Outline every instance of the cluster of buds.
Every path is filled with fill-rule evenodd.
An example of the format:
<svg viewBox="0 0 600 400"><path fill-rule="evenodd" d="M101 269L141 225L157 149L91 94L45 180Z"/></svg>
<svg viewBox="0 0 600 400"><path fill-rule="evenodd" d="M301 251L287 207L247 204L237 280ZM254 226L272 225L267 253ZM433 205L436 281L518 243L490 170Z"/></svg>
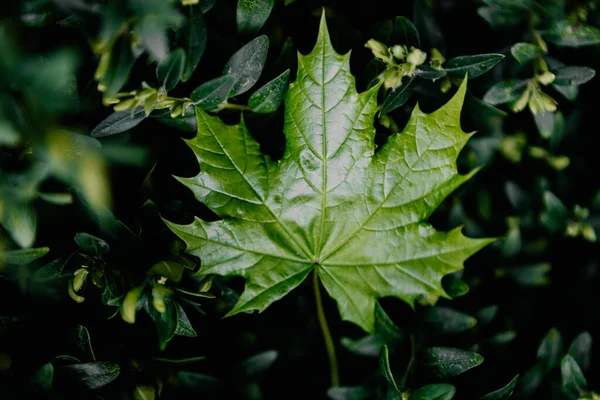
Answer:
<svg viewBox="0 0 600 400"><path fill-rule="evenodd" d="M191 100L186 98L177 98L169 97L164 89L158 89L150 87L147 83L143 82L141 90L136 90L129 92L118 93L114 98L108 98L104 100L105 105L114 105L113 110L118 111L132 110L132 114L137 107L143 106L147 116L154 110L169 109L172 118L184 116L186 109L192 105Z"/></svg>
<svg viewBox="0 0 600 400"><path fill-rule="evenodd" d="M387 67L382 76L384 87L388 89L396 87L401 84L402 78L406 76L410 76L414 75L416 67L423 64L426 60L427 54L419 49L412 47L409 48L404 45L395 45L389 48L382 43L374 39L371 39L364 45L371 50L374 56L384 62Z"/></svg>

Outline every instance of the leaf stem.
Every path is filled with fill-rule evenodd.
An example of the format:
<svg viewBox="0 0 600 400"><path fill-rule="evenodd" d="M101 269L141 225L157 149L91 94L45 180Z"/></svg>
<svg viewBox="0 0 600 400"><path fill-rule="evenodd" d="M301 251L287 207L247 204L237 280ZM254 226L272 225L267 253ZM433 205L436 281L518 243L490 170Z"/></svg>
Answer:
<svg viewBox="0 0 600 400"><path fill-rule="evenodd" d="M331 381L331 387L336 387L340 385L338 367L337 359L335 351L335 347L327 322L322 302L318 276L315 270L313 270L313 285L317 308L317 313L319 322L325 343L329 360Z"/></svg>
<svg viewBox="0 0 600 400"><path fill-rule="evenodd" d="M218 112L219 111L223 109L231 109L245 111L250 111L253 109L250 107L245 105L241 105L227 102L227 101L222 102L217 108Z"/></svg>

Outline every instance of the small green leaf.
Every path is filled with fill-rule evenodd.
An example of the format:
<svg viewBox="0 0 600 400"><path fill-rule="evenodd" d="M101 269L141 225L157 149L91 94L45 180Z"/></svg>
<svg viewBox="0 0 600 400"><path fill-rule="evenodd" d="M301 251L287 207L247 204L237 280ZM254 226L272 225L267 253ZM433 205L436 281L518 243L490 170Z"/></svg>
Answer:
<svg viewBox="0 0 600 400"><path fill-rule="evenodd" d="M592 26L583 24L573 25L567 20L563 20L554 24L547 30L542 33L545 39L553 43L558 46L571 47L578 47L600 44L600 29Z"/></svg>
<svg viewBox="0 0 600 400"><path fill-rule="evenodd" d="M455 298L463 296L467 294L470 290L469 286L466 282L452 274L445 277L442 281L443 287L450 297Z"/></svg>
<svg viewBox="0 0 600 400"><path fill-rule="evenodd" d="M576 100L579 93L579 87L576 85L566 86L554 85L553 83L552 87L564 97L571 102Z"/></svg>
<svg viewBox="0 0 600 400"><path fill-rule="evenodd" d="M167 260L162 260L156 263L150 268L149 273L153 275L163 276L170 280L177 282L181 280L185 267L180 263L171 260L165 259Z"/></svg>
<svg viewBox="0 0 600 400"><path fill-rule="evenodd" d="M156 75L159 83L166 91L172 90L178 83L184 71L186 56L184 49L177 49L157 65Z"/></svg>
<svg viewBox="0 0 600 400"><path fill-rule="evenodd" d="M486 102L495 105L511 102L519 99L525 90L528 80L513 79L500 82L491 87L486 93L482 99Z"/></svg>
<svg viewBox="0 0 600 400"><path fill-rule="evenodd" d="M462 332L472 328L477 324L477 320L473 317L461 312L445 307L433 307L425 310L420 317L420 321L430 328L433 334L450 334Z"/></svg>
<svg viewBox="0 0 600 400"><path fill-rule="evenodd" d="M466 371L479 365L483 362L483 357L476 353L469 351L455 348L443 347L432 347L425 350L422 358L420 364L424 366L435 376L440 379L461 374Z"/></svg>
<svg viewBox="0 0 600 400"><path fill-rule="evenodd" d="M552 112L539 112L534 115L534 121L538 130L541 136L545 139L549 139L551 136L554 129L555 121L555 114Z"/></svg>
<svg viewBox="0 0 600 400"><path fill-rule="evenodd" d="M208 1L201 1L199 5L189 7L189 17L185 25L181 30L185 35L185 47L187 51L184 69L180 79L183 82L187 82L190 78L197 67L206 48L207 36L207 28L204 20L203 13L207 11L202 10L202 5L208 3Z"/></svg>
<svg viewBox="0 0 600 400"><path fill-rule="evenodd" d="M248 105L252 108L253 112L260 113L271 113L276 111L283 101L284 95L289 83L289 76L290 70L288 69L279 76L258 89L248 100Z"/></svg>
<svg viewBox="0 0 600 400"><path fill-rule="evenodd" d="M501 7L500 8L494 7L479 7L476 12L494 28L513 26L519 24L526 18L526 14L517 10Z"/></svg>
<svg viewBox="0 0 600 400"><path fill-rule="evenodd" d="M577 364L584 370L588 368L591 361L592 349L592 337L590 333L586 331L584 331L575 338L570 345L568 350L568 354L573 357Z"/></svg>
<svg viewBox="0 0 600 400"><path fill-rule="evenodd" d="M516 375L507 385L495 391L481 397L479 400L505 400L510 398L515 388L519 378L519 375Z"/></svg>
<svg viewBox="0 0 600 400"><path fill-rule="evenodd" d="M197 334L190 322L188 317L181 305L178 303L176 303L177 309L177 323L175 333L177 335L189 337L197 337Z"/></svg>
<svg viewBox="0 0 600 400"><path fill-rule="evenodd" d="M235 81L228 97L233 97L246 92L258 81L264 67L266 61L269 44L269 38L265 35L261 35L249 42L235 53L228 61L224 69L223 75L229 75L234 77Z"/></svg>
<svg viewBox="0 0 600 400"><path fill-rule="evenodd" d="M410 396L410 400L449 400L453 398L456 392L456 389L454 385L445 383L441 383L437 384L432 384L424 386L414 391Z"/></svg>
<svg viewBox="0 0 600 400"><path fill-rule="evenodd" d="M409 77L403 82L398 86L392 90L385 100L382 107L381 114L384 115L400 107L406 103L410 97L413 89L414 77Z"/></svg>
<svg viewBox="0 0 600 400"><path fill-rule="evenodd" d="M8 264L19 265L26 265L42 257L47 254L51 250L47 247L42 247L40 248L34 248L15 250L8 251L4 251L0 252L0 264L4 263Z"/></svg>
<svg viewBox="0 0 600 400"><path fill-rule="evenodd" d="M541 362L538 362L521 377L518 383L517 392L519 398L527 398L534 394L542 382L544 378L545 374L544 369Z"/></svg>
<svg viewBox="0 0 600 400"><path fill-rule="evenodd" d="M76 386L90 390L95 390L107 385L116 379L120 372L120 366L111 362L96 361L98 362L81 363L63 366L59 368L59 373Z"/></svg>
<svg viewBox="0 0 600 400"><path fill-rule="evenodd" d="M229 97L233 86L237 81L235 77L229 75L225 75L204 83L195 89L190 96L190 98L193 102L193 104L205 110L210 110L215 108Z"/></svg>
<svg viewBox="0 0 600 400"><path fill-rule="evenodd" d="M73 200L73 197L71 193L44 193L40 192L39 197L46 202L58 205L63 205L72 204Z"/></svg>
<svg viewBox="0 0 600 400"><path fill-rule="evenodd" d="M250 35L259 31L266 22L274 6L274 0L238 0L236 16L238 32L244 35Z"/></svg>
<svg viewBox="0 0 600 400"><path fill-rule="evenodd" d="M142 286L137 286L128 291L121 306L120 310L122 318L125 322L132 324L135 323L135 319L137 308L138 299L142 293Z"/></svg>
<svg viewBox="0 0 600 400"><path fill-rule="evenodd" d="M416 68L414 73L418 76L425 79L434 80L434 81L445 76L447 72L443 69L437 69L427 65L421 65Z"/></svg>
<svg viewBox="0 0 600 400"><path fill-rule="evenodd" d="M138 55L133 53L131 47L129 35L122 35L117 38L116 42L112 47L109 58L109 63L105 73L99 78L99 87L105 98L112 98L118 93L128 80L131 71Z"/></svg>
<svg viewBox="0 0 600 400"><path fill-rule="evenodd" d="M115 112L110 115L91 131L90 136L96 138L108 136L123 132L133 128L146 118L146 115L143 107L139 107L134 110L133 115L130 110Z"/></svg>
<svg viewBox="0 0 600 400"><path fill-rule="evenodd" d="M83 250L92 255L99 256L106 254L109 250L109 246L106 241L92 235L85 233L77 233L74 238L75 243Z"/></svg>
<svg viewBox="0 0 600 400"><path fill-rule="evenodd" d="M563 230L568 220L569 215L569 211L559 198L549 191L545 191L543 195L544 210L540 215L540 221L552 232L559 232Z"/></svg>
<svg viewBox="0 0 600 400"><path fill-rule="evenodd" d="M409 19L402 16L396 16L394 23L394 28L392 34L392 43L389 45L397 45L395 44L404 45L411 47L420 48L421 46L419 34L417 29Z"/></svg>
<svg viewBox="0 0 600 400"><path fill-rule="evenodd" d="M9 212L6 210L0 210L0 224L7 230L14 241L21 247L26 248L32 246L35 241L37 226L37 215L34 208L31 204L16 204L12 203Z"/></svg>
<svg viewBox="0 0 600 400"><path fill-rule="evenodd" d="M41 366L32 376L31 379L31 384L37 389L43 392L48 392L51 390L54 379L54 374L55 370L53 364L49 362Z"/></svg>
<svg viewBox="0 0 600 400"><path fill-rule="evenodd" d="M511 53L514 58L521 64L526 64L532 61L539 53L538 47L531 43L517 43L511 47Z"/></svg>
<svg viewBox="0 0 600 400"><path fill-rule="evenodd" d="M462 78L467 72L470 78L475 78L487 72L497 64L505 57L501 54L479 54L481 55L463 56L457 57L450 59L444 64L444 68L448 75L454 76Z"/></svg>
<svg viewBox="0 0 600 400"><path fill-rule="evenodd" d="M579 85L583 84L591 80L595 75L595 70L591 68L587 67L573 66L567 66L554 70L555 78L556 79L552 82L556 85L562 86Z"/></svg>
<svg viewBox="0 0 600 400"><path fill-rule="evenodd" d="M163 297L164 305L164 312L159 312L154 306L150 306L146 309L155 323L157 329L157 333L159 341L160 350L165 350L167 343L174 337L178 323L178 311L176 305L177 303L169 296L167 295Z"/></svg>
<svg viewBox="0 0 600 400"><path fill-rule="evenodd" d="M149 385L136 385L134 392L134 400L154 400L156 395L156 391L154 387Z"/></svg>
<svg viewBox="0 0 600 400"><path fill-rule="evenodd" d="M214 5L216 2L216 0L199 0L199 5L200 9L203 14L207 13Z"/></svg>
<svg viewBox="0 0 600 400"><path fill-rule="evenodd" d="M75 329L75 333L73 343L75 347L76 353L78 359L83 360L95 361L95 356L92 348L90 336L89 332L85 326L81 325L77 325Z"/></svg>
<svg viewBox="0 0 600 400"><path fill-rule="evenodd" d="M384 345L381 351L379 358L380 371L394 391L399 393L400 392L396 383L390 366L389 359L389 353L387 345Z"/></svg>
<svg viewBox="0 0 600 400"><path fill-rule="evenodd" d="M488 325L493 321L497 314L500 306L493 304L495 305L491 305L481 308L476 314L476 316L480 325L484 326Z"/></svg>
<svg viewBox="0 0 600 400"><path fill-rule="evenodd" d="M381 335L376 334L374 335L368 335L361 338L357 340L353 340L347 337L342 337L340 341L341 345L347 350L352 353L357 355L366 356L376 357L381 353L382 347L385 343Z"/></svg>
<svg viewBox="0 0 600 400"><path fill-rule="evenodd" d="M571 355L567 354L562 359L561 363L561 367L562 385L569 391L579 396L587 387L587 382L578 364Z"/></svg>
<svg viewBox="0 0 600 400"><path fill-rule="evenodd" d="M551 265L548 263L536 263L532 264L521 265L509 268L497 270L497 275L506 275L521 286L529 286L533 287L538 286L545 286L550 282L548 274L551 269Z"/></svg>
<svg viewBox="0 0 600 400"><path fill-rule="evenodd" d="M189 390L193 390L214 389L222 386L222 382L218 379L209 375L198 373L186 371L178 371L170 382L173 386L178 387L185 388Z"/></svg>
<svg viewBox="0 0 600 400"><path fill-rule="evenodd" d="M537 354L538 359L540 360L545 371L548 371L554 367L559 365L563 349L562 338L559 331L555 328L551 328L545 336L538 347Z"/></svg>
<svg viewBox="0 0 600 400"><path fill-rule="evenodd" d="M278 358L278 352L274 350L268 350L250 357L242 362L241 367L246 377L251 377L256 376L264 372L269 369Z"/></svg>

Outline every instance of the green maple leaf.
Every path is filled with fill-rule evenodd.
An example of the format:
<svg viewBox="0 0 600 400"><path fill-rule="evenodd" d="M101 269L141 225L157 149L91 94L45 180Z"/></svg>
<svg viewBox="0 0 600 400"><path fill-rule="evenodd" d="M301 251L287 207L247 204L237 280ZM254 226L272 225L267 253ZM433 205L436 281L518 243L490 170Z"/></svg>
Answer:
<svg viewBox="0 0 600 400"><path fill-rule="evenodd" d="M377 297L394 296L412 305L418 295L432 294L448 297L441 285L443 275L462 269L467 258L494 239L467 239L458 228L448 232L439 232L425 221L445 197L474 174L461 175L457 173L456 158L470 136L460 129L460 112L466 89L466 78L454 98L433 114L424 114L417 106L403 132L394 135L375 153L373 124L379 86L358 94L349 67L349 54L339 55L333 50L323 17L315 49L308 55L299 55L297 79L290 86L285 99L285 126L286 148L282 159L277 162L264 155L242 121L239 125L231 126L197 108L198 135L187 142L197 157L202 172L192 178L178 178L203 202L223 219L215 222L206 222L197 218L189 225L167 224L186 243L188 252L202 258L201 274L235 275L246 278L245 290L229 315L250 310L261 311L296 287L314 270L330 296L336 300L341 316L372 333L374 329L374 313Z"/></svg>

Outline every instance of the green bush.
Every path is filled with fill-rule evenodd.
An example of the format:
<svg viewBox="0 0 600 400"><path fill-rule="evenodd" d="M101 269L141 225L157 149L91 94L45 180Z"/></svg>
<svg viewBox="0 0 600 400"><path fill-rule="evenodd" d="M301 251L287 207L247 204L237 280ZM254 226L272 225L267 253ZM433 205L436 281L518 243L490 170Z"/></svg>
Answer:
<svg viewBox="0 0 600 400"><path fill-rule="evenodd" d="M600 227L600 186L596 181L595 94L600 91L594 71L600 66L600 5L597 1L535 0L432 1L347 3L300 0L26 0L6 4L0 24L0 398L103 399L270 399L281 398L378 399L600 399L599 367L592 362L592 340L600 331L595 289L599 285L597 232Z"/></svg>

